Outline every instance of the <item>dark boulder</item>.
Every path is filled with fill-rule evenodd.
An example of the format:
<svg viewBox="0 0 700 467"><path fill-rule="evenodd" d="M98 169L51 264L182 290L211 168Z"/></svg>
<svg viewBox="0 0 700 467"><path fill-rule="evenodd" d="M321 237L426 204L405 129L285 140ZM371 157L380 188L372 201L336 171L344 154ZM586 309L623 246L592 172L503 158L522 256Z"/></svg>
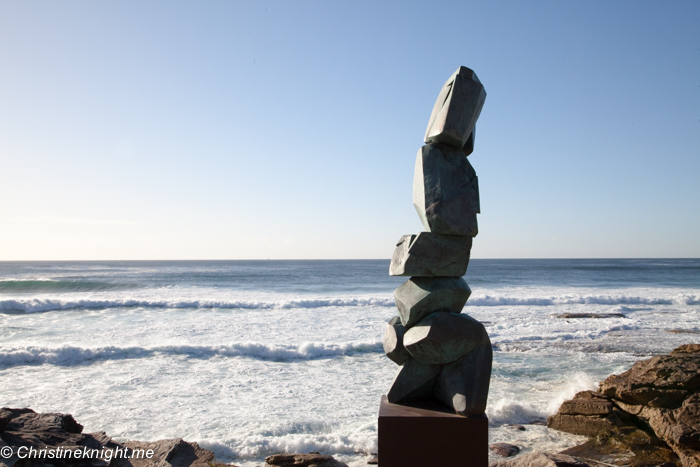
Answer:
<svg viewBox="0 0 700 467"><path fill-rule="evenodd" d="M279 454L268 456L265 460L268 465L282 467L348 467L345 463L338 461L330 455L324 455L317 453L311 453L307 454Z"/></svg>
<svg viewBox="0 0 700 467"><path fill-rule="evenodd" d="M18 409L2 408L0 412L0 448L11 447L15 455L0 460L0 467L102 467L209 467L215 464L213 452L201 448L195 443L189 443L179 439L164 440L147 443L128 441L123 443L115 442L103 432L87 434L82 433L83 428L71 415L54 413L37 413L30 409ZM52 450L53 456L46 454L38 458L29 458L26 454L30 449L47 452ZM23 455L18 457L21 448ZM86 452L90 453L88 458Z"/></svg>
<svg viewBox="0 0 700 467"><path fill-rule="evenodd" d="M591 467L590 464L571 456L562 454L536 453L532 453L519 456L513 459L507 459L493 463L488 467Z"/></svg>
<svg viewBox="0 0 700 467"><path fill-rule="evenodd" d="M494 443L489 445L489 449L497 455L504 457L512 457L516 455L520 452L520 448L516 445L505 443Z"/></svg>

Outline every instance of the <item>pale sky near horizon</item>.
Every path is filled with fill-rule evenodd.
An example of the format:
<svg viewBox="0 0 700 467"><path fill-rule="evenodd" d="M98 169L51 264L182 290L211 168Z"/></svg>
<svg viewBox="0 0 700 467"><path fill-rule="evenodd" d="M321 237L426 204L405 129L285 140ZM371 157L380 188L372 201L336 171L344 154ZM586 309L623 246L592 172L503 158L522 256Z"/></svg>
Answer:
<svg viewBox="0 0 700 467"><path fill-rule="evenodd" d="M470 161L479 176L482 211L471 257L486 258L700 257L700 1L476 1L472 2L170 1L8 1L0 5L0 260L179 259L270 259L390 258L399 237L424 230L412 205L413 166L435 100L444 82L461 65L473 68L488 91Z"/></svg>

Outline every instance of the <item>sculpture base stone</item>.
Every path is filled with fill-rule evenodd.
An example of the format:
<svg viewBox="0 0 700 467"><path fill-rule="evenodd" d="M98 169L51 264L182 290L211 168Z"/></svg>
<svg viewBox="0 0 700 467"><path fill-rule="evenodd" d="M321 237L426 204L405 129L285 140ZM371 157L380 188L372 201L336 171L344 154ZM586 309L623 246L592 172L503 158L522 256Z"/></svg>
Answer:
<svg viewBox="0 0 700 467"><path fill-rule="evenodd" d="M457 415L446 407L435 405L401 405L389 403L386 397L382 395L378 421L378 458L380 467L415 467L438 466L463 467L488 467L488 418L484 415L480 417L469 418Z"/></svg>

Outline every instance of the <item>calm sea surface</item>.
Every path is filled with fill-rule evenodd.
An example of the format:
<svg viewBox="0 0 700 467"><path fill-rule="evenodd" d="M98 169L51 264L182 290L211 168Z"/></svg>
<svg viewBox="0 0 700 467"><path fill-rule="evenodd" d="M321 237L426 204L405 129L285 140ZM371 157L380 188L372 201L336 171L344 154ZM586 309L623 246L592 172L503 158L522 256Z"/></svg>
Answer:
<svg viewBox="0 0 700 467"><path fill-rule="evenodd" d="M219 459L245 466L259 465L266 455L281 452L327 452L353 465L365 465L369 453L376 452L376 418L380 396L387 391L397 368L383 353L381 343L385 322L396 315L392 291L406 279L388 277L388 260L355 261L24 262L0 262L0 405L74 414L87 431L105 431L119 439L153 440L180 436L214 450ZM542 421L578 390L591 389L611 373L624 371L636 360L669 351L683 343L700 342L700 259L612 260L472 260L465 278L473 292L464 312L485 323L495 349L488 409L491 440L515 443L529 450L560 450L580 440L531 423ZM559 318L564 313L616 313L623 316L601 319ZM508 428L513 423L527 424L525 432Z"/></svg>

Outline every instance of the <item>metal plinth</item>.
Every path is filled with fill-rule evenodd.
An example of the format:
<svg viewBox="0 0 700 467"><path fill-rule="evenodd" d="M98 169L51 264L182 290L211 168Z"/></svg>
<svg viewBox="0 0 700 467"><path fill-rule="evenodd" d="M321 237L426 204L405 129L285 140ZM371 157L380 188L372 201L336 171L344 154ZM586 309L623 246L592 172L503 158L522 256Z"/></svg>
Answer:
<svg viewBox="0 0 700 467"><path fill-rule="evenodd" d="M488 418L484 415L480 417L469 418L460 416L441 406L416 405L408 406L388 403L386 396L382 396L379 413L378 426L378 451L379 467L419 467L438 466L461 467L488 467Z"/></svg>

